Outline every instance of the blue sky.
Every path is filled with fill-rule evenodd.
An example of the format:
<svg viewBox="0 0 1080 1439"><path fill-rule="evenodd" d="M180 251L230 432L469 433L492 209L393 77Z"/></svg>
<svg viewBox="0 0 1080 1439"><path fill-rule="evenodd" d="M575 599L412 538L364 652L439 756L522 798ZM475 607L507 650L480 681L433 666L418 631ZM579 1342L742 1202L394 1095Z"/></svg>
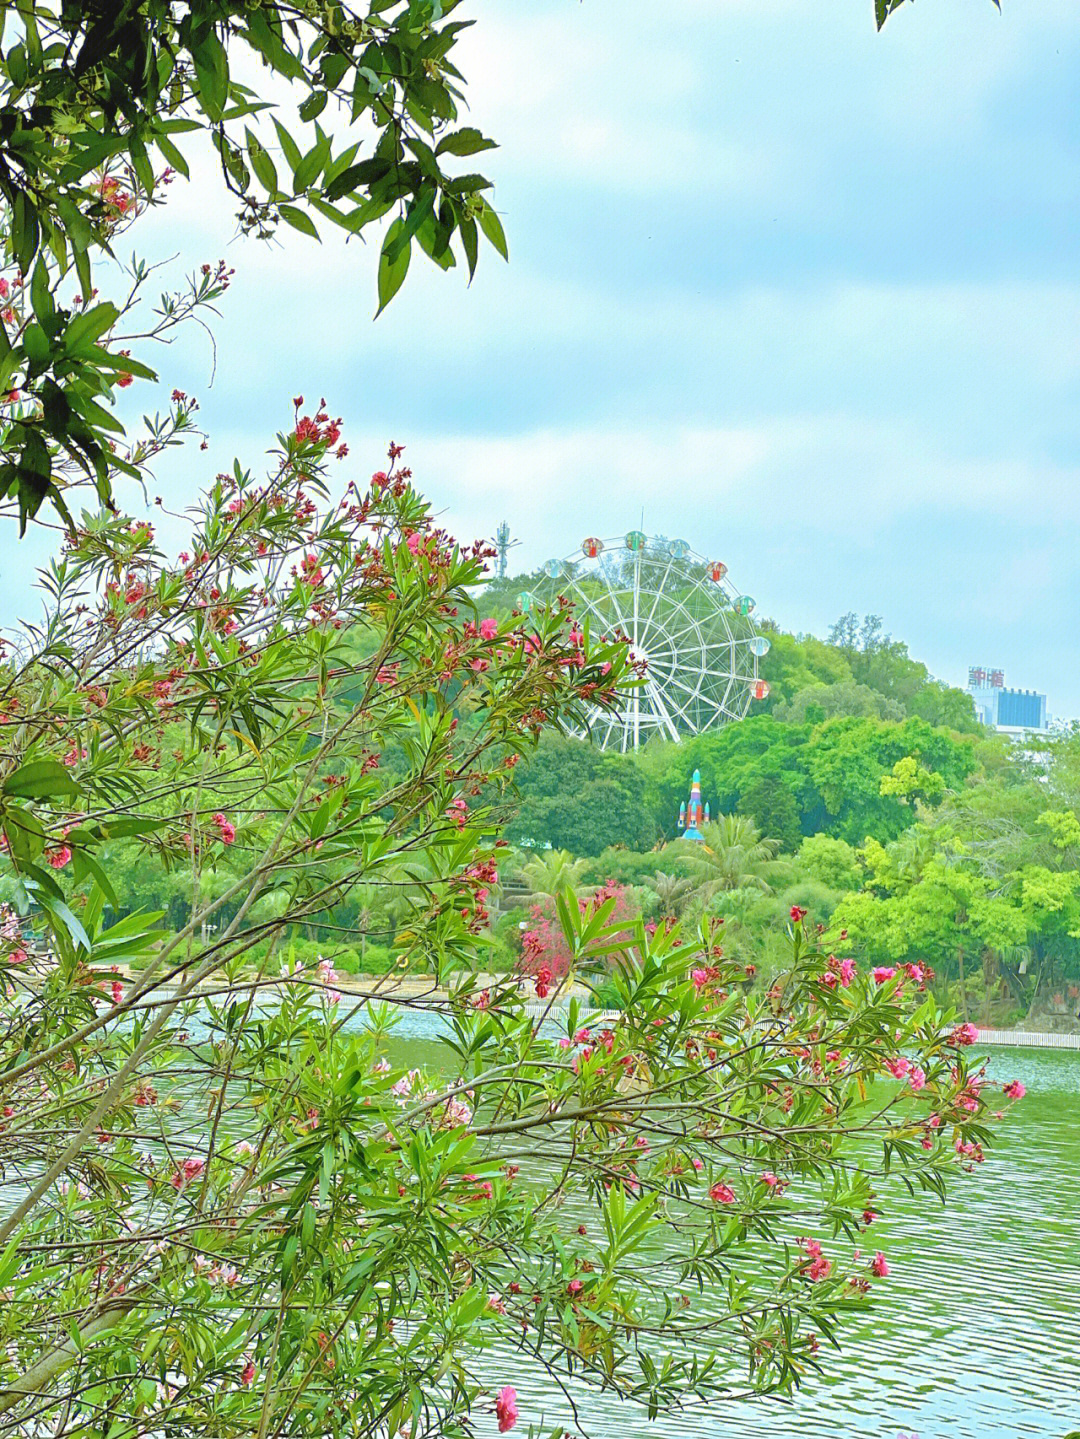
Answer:
<svg viewBox="0 0 1080 1439"><path fill-rule="evenodd" d="M213 387L207 346L194 333L156 357L165 383L199 394L212 447L163 467L157 489L178 504L237 453L253 467L288 416L291 395L325 396L344 424L358 474L372 470L389 438L404 442L419 483L456 533L469 540L509 520L523 565L574 551L584 534L617 535L637 521L726 561L734 581L785 628L823 633L842 610L872 611L942 678L963 683L969 662L1003 666L1009 684L1046 690L1052 715L1080 717L1080 346L1080 28L1074 0L1003 0L918 0L874 34L871 0L688 0L663 12L641 0L611 6L594 0L472 0L478 23L460 48L475 123L502 143L486 160L512 250L509 267L487 251L472 289L417 258L404 290L374 325L374 246L290 237L276 249L234 239L234 217L206 165L137 234L151 257L179 253L186 264L225 255L238 272L223 306ZM3 612L28 608L9 547L3 582Z"/></svg>

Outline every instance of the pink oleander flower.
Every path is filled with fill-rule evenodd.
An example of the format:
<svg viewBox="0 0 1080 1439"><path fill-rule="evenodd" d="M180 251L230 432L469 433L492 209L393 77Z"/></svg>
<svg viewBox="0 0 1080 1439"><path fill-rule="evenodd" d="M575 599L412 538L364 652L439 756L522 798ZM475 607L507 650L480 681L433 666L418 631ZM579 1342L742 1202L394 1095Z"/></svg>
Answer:
<svg viewBox="0 0 1080 1439"><path fill-rule="evenodd" d="M908 1081L912 1090L919 1093L925 1086L927 1081L925 1072L921 1067L913 1066L910 1071L908 1077Z"/></svg>
<svg viewBox="0 0 1080 1439"><path fill-rule="evenodd" d="M1003 1092L1006 1097L1012 1100L1018 1100L1024 1097L1026 1093L1026 1087L1022 1081L1018 1080L1014 1080L1004 1085Z"/></svg>
<svg viewBox="0 0 1080 1439"><path fill-rule="evenodd" d="M956 1046L970 1046L978 1041L978 1032L976 1026L968 1021L955 1028L950 1036L949 1042Z"/></svg>
<svg viewBox="0 0 1080 1439"><path fill-rule="evenodd" d="M838 973L841 986L845 988L849 987L857 969L855 961L850 958L846 958L840 961Z"/></svg>
<svg viewBox="0 0 1080 1439"><path fill-rule="evenodd" d="M411 1095L416 1081L419 1076L419 1071L414 1069L409 1071L406 1075L401 1077L391 1088L391 1092L403 1102Z"/></svg>
<svg viewBox="0 0 1080 1439"><path fill-rule="evenodd" d="M871 1270L876 1277L882 1278L887 1277L890 1271L889 1266L882 1251L877 1251L871 1263Z"/></svg>
<svg viewBox="0 0 1080 1439"><path fill-rule="evenodd" d="M479 630L481 637L485 640L492 640L496 638L498 634L498 622L493 618L486 618L480 622Z"/></svg>
<svg viewBox="0 0 1080 1439"><path fill-rule="evenodd" d="M467 1126L472 1122L473 1116L472 1108L463 1100L457 1097L452 1097L446 1103L444 1117L444 1122L448 1127Z"/></svg>
<svg viewBox="0 0 1080 1439"><path fill-rule="evenodd" d="M894 966L879 966L873 968L871 972L874 983L879 986L896 976L897 971Z"/></svg>
<svg viewBox="0 0 1080 1439"><path fill-rule="evenodd" d="M700 993L708 983L710 977L707 969L696 968L691 971L691 980L696 990Z"/></svg>
<svg viewBox="0 0 1080 1439"><path fill-rule="evenodd" d="M735 1192L727 1184L720 1182L716 1182L710 1187L709 1196L714 1202L725 1204L731 1204L735 1202L736 1198Z"/></svg>
<svg viewBox="0 0 1080 1439"><path fill-rule="evenodd" d="M812 1282L817 1282L828 1277L832 1267L831 1261L822 1255L817 1255L803 1271L806 1277Z"/></svg>
<svg viewBox="0 0 1080 1439"><path fill-rule="evenodd" d="M516 1426L519 1416L516 1392L513 1387L505 1386L496 1397L495 1408L499 1433L507 1433Z"/></svg>
<svg viewBox="0 0 1080 1439"><path fill-rule="evenodd" d="M241 1373L240 1380L241 1384L245 1387L250 1387L254 1380L256 1373L254 1361L249 1357L246 1361Z"/></svg>
<svg viewBox="0 0 1080 1439"><path fill-rule="evenodd" d="M198 1158L187 1158L177 1169L171 1177L171 1185L178 1191L187 1183L201 1175L205 1169L205 1160Z"/></svg>
<svg viewBox="0 0 1080 1439"><path fill-rule="evenodd" d="M884 1069L896 1079L905 1079L912 1069L912 1062L904 1056L899 1056L893 1059L884 1062Z"/></svg>

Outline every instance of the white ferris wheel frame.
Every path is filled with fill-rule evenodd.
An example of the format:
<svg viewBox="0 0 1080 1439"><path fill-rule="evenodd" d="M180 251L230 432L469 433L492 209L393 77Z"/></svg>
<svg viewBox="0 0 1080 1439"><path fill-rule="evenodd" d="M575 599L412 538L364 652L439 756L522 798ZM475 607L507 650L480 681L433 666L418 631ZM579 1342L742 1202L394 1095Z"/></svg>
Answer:
<svg viewBox="0 0 1080 1439"><path fill-rule="evenodd" d="M620 751L640 748L643 736L661 732L674 742L747 716L758 675L758 657L750 645L761 637L749 615L739 615L733 605L742 597L725 575L715 581L707 577L710 562L683 542L645 535L643 545L633 550L624 536L601 540L602 548L594 558L581 548L565 560L547 562L545 585L558 584L559 592L574 600L577 613L608 630L615 626L628 637L632 651L646 654L645 684L633 688L620 710L594 710L584 730L593 733L601 749L608 749L617 733ZM631 561L632 576L625 582L614 580L603 557L621 552ZM667 596L666 623L654 622L657 607L673 572L680 577L681 598ZM644 561L663 571L658 583L641 582ZM580 585L582 579L599 581L603 587L601 603ZM704 614L694 615L685 602L697 593L705 598ZM719 622L728 638L718 639L710 632ZM564 573L556 577L548 567L557 563ZM730 609L718 602L720 592L732 603ZM745 633L735 633L731 620L745 628ZM698 659L694 667L687 665L687 656ZM667 545L666 558L658 547Z"/></svg>

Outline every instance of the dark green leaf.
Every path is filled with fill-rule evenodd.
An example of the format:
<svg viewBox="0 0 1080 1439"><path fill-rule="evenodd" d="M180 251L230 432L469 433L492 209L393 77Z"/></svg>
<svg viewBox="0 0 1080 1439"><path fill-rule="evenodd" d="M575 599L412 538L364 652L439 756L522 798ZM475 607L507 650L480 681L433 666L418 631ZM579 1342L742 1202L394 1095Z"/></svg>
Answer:
<svg viewBox="0 0 1080 1439"><path fill-rule="evenodd" d="M376 157L367 159L349 167L327 184L324 193L327 200L335 201L362 185L368 185L389 173L392 167L390 161L383 158Z"/></svg>
<svg viewBox="0 0 1080 1439"><path fill-rule="evenodd" d="M476 223L472 218L465 218L460 225L460 234L468 265L470 282L474 276L478 257L478 236Z"/></svg>
<svg viewBox="0 0 1080 1439"><path fill-rule="evenodd" d="M51 290L49 270L44 257L40 255L33 271L31 283L31 302L34 313L44 329L49 331L55 311L55 307Z"/></svg>
<svg viewBox="0 0 1080 1439"><path fill-rule="evenodd" d="M297 145L289 133L275 117L273 121L286 161L294 172L301 160L301 154Z"/></svg>
<svg viewBox="0 0 1080 1439"><path fill-rule="evenodd" d="M199 95L202 105L211 120L221 121L228 98L228 63L225 48L215 31L210 30L199 43L192 45L191 54L195 70Z"/></svg>
<svg viewBox="0 0 1080 1439"><path fill-rule="evenodd" d="M189 169L185 158L180 150L167 136L160 134L154 139L157 147L170 166L186 178L189 178Z"/></svg>
<svg viewBox="0 0 1080 1439"><path fill-rule="evenodd" d="M315 90L307 97L300 106L298 111L300 118L306 122L313 121L325 109L328 98L327 92L323 90Z"/></svg>

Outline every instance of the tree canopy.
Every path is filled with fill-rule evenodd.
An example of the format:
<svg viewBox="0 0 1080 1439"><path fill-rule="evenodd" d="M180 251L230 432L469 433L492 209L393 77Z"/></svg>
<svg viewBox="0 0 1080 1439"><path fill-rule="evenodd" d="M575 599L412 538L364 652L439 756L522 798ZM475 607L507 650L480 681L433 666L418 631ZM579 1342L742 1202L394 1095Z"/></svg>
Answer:
<svg viewBox="0 0 1080 1439"><path fill-rule="evenodd" d="M472 277L482 236L505 257L508 249L500 220L484 194L490 183L470 167L471 158L495 144L472 125L459 124L464 80L450 57L461 31L473 22L451 18L459 0L349 5L330 0L251 4L244 0L101 0L77 5L61 0L0 4L0 254L6 271L2 298L25 300L0 311L0 389L20 396L3 408L1 494L16 497L24 523L47 497L66 512L62 494L79 472L93 479L102 501L111 501L113 471L137 475L133 459L115 451L115 436L124 432L111 411L116 385L155 377L146 361L109 342L123 307L105 299L94 305L97 262L112 254L124 218L162 200L171 176L188 174L193 145L209 143L217 153L223 191L233 198L241 232L265 238L283 224L316 239L323 221L354 237L392 213L377 261L379 309L386 306L406 278L414 245L444 271L456 265L455 244ZM281 93L291 101L296 116L279 114Z"/></svg>

